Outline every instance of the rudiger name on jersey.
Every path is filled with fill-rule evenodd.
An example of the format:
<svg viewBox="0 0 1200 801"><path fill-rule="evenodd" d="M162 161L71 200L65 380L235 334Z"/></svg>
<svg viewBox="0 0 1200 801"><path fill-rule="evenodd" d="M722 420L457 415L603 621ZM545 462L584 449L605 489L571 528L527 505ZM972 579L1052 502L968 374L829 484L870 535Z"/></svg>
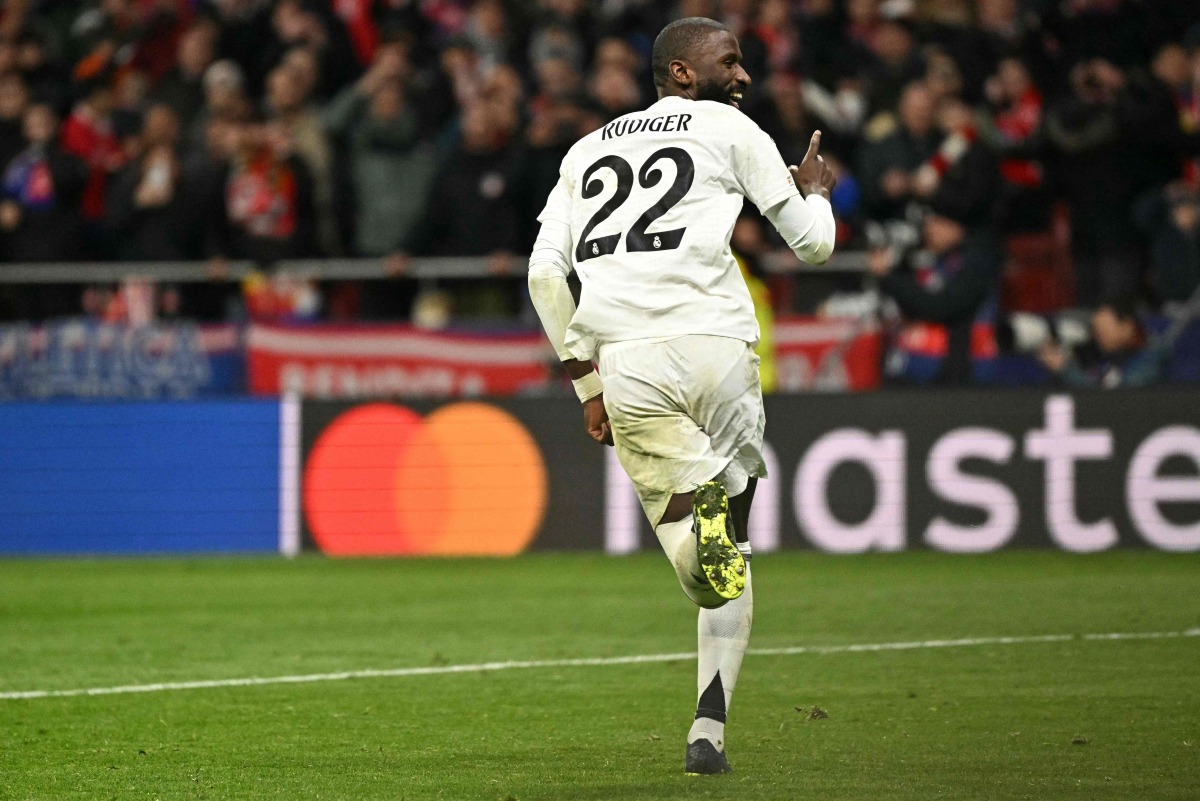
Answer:
<svg viewBox="0 0 1200 801"><path fill-rule="evenodd" d="M602 140L645 131L658 132L688 131L688 122L692 119L692 114L681 113L654 117L649 119L620 119L603 126Z"/></svg>

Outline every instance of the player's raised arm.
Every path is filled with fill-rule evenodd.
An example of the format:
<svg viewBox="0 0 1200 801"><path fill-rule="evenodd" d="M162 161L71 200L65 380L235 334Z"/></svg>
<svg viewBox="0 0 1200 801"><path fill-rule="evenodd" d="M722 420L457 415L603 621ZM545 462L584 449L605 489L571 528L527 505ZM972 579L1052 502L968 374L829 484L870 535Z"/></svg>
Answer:
<svg viewBox="0 0 1200 801"><path fill-rule="evenodd" d="M802 197L793 196L767 210L765 214L795 254L804 261L815 264L824 264L833 252L836 232L836 226L828 197L837 181L819 153L821 131L816 131L813 135L806 155L799 166L789 166L788 169Z"/></svg>

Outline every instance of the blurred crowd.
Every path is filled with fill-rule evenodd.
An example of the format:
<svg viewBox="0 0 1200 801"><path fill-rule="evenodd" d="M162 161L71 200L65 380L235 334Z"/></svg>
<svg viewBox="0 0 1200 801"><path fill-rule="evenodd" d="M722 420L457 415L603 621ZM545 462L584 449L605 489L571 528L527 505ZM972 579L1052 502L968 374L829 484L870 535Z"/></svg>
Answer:
<svg viewBox="0 0 1200 801"><path fill-rule="evenodd" d="M772 135L791 164L800 159L813 129L825 131L823 151L840 176L834 198L841 248L870 250L872 274L909 320L926 316L935 326L965 320L967 359L979 319L1008 305L1096 307L1117 297L1151 305L1190 297L1200 282L1200 4L1194 0L492 0L8 0L0 20L0 255L5 262L206 260L218 278L226 261L373 256L397 279L370 286L338 281L305 288L300 303L217 282L162 292L163 313L220 319L235 310L287 311L335 319L409 317L416 289L402 278L411 256L483 256L496 278L453 284L449 303L462 314L512 316L521 311L520 281L501 278L536 235L536 218L571 143L615 117L654 102L648 55L655 33L672 18L697 15L720 19L738 35L753 83L741 108ZM1001 290L1000 274L1015 245L1063 251L1066 279L1052 286L1035 275ZM35 317L77 312L80 295L46 289L36 302L0 296L0 316ZM734 240L752 273L777 244L758 218L750 215ZM768 284L782 311L812 311L837 283L812 290L778 277Z"/></svg>

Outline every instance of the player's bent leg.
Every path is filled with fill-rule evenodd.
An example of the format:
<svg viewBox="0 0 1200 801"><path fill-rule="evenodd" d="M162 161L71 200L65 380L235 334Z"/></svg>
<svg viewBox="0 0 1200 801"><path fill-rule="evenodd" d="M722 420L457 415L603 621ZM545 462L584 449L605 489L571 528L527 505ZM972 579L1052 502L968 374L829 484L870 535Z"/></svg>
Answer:
<svg viewBox="0 0 1200 801"><path fill-rule="evenodd" d="M717 595L728 600L737 599L743 592L746 585L746 564L737 547L729 500L722 482L715 480L702 485L693 493L692 509L693 525L700 568Z"/></svg>
<svg viewBox="0 0 1200 801"><path fill-rule="evenodd" d="M693 602L704 608L715 608L740 595L744 589L746 572L745 560L738 547L738 540L746 540L739 528L744 528L753 491L737 496L742 508L726 496L722 482L715 480L704 484L693 493L680 493L671 497L659 524L655 530L665 553L671 561L684 592Z"/></svg>
<svg viewBox="0 0 1200 801"><path fill-rule="evenodd" d="M691 518L687 517L681 520L660 524L656 529L656 534L665 553L672 563L683 591L692 602L703 608L716 608L726 603L728 600L716 594L706 576L701 570Z"/></svg>

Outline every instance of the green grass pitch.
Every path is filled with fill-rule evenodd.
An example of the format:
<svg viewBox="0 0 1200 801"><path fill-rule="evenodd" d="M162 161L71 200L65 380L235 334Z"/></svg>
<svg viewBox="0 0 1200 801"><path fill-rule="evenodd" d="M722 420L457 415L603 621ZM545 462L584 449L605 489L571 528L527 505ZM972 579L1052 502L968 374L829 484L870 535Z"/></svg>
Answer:
<svg viewBox="0 0 1200 801"><path fill-rule="evenodd" d="M732 776L685 777L681 761L695 696L693 661L550 667L94 696L0 700L0 799L460 799L465 800L756 799L1200 799L1200 637L1058 641L746 657L727 729ZM686 652L694 650L695 617L665 560L649 554L622 559L591 555L532 555L510 560L329 561L324 559L0 560L0 693L391 668ZM792 552L756 558L754 648L1115 632L1185 632L1200 626L1200 556L1126 551L1087 556L1025 551L970 557L925 553L844 557Z"/></svg>

